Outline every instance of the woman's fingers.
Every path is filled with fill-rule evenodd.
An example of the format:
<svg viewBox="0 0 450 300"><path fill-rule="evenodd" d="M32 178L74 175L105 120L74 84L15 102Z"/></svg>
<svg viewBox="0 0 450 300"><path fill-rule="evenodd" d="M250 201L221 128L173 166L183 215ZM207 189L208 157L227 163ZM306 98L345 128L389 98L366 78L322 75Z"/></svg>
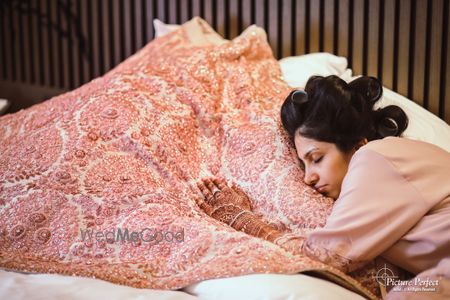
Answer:
<svg viewBox="0 0 450 300"><path fill-rule="evenodd" d="M198 197L194 197L194 199L199 207L204 211L207 213L205 214L211 215L213 211L213 210L202 198Z"/></svg>
<svg viewBox="0 0 450 300"><path fill-rule="evenodd" d="M221 196L222 196L221 190L214 184L212 180L208 178L204 180L205 183L211 192L211 193L213 197L209 199L208 203L211 205L215 206L217 203L223 200Z"/></svg>
<svg viewBox="0 0 450 300"><path fill-rule="evenodd" d="M207 204L214 206L217 201L223 201L222 197L226 194L220 193L231 189L227 185L226 181L221 178L213 177L215 178L205 178L198 182L197 185L203 195L206 199Z"/></svg>
<svg viewBox="0 0 450 300"><path fill-rule="evenodd" d="M204 181L206 185L209 189L214 196L214 194L215 192L220 191L220 190L211 179L208 178L204 180Z"/></svg>
<svg viewBox="0 0 450 300"><path fill-rule="evenodd" d="M240 195L242 194L239 192L241 192L239 187L233 183L231 187L234 191Z"/></svg>
<svg viewBox="0 0 450 300"><path fill-rule="evenodd" d="M210 190L203 182L199 182L198 184L197 182L197 186L200 190L205 198L209 201L213 198L213 195Z"/></svg>
<svg viewBox="0 0 450 300"><path fill-rule="evenodd" d="M227 188L228 187L226 181L224 179L220 178L214 178L213 181L217 187L221 190L223 190Z"/></svg>

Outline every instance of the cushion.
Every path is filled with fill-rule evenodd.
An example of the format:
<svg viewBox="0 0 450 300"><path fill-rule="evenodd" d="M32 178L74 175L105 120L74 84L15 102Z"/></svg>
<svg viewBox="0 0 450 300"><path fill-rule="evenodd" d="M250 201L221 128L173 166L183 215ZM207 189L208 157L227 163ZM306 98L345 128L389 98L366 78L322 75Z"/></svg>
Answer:
<svg viewBox="0 0 450 300"><path fill-rule="evenodd" d="M325 224L333 203L303 183L295 152L281 126L279 115L281 104L290 89L282 79L278 63L274 58L264 31L253 25L232 41L223 40L203 19L195 18L174 31L156 39L105 75L77 89L26 109L0 118L0 220L0 267L20 271L54 273L92 277L135 287L161 289L177 289L202 280L256 273L296 273L305 270L314 270L362 294L372 295L354 278L374 281L368 268L365 276L353 278L331 267L302 255L294 256L272 243L239 232L208 216L198 208L193 198L199 191L190 187L203 176L217 175L240 186L252 199L256 212L280 227L302 234Z"/></svg>
<svg viewBox="0 0 450 300"><path fill-rule="evenodd" d="M157 38L167 34L181 27L177 24L167 24L163 22L156 18L153 21L154 28L155 32L155 38Z"/></svg>
<svg viewBox="0 0 450 300"><path fill-rule="evenodd" d="M9 100L5 99L0 99L0 115L7 111L8 107L9 109L10 104Z"/></svg>
<svg viewBox="0 0 450 300"><path fill-rule="evenodd" d="M283 78L289 86L299 88L304 88L309 78L314 75L319 75L324 76L335 75L347 80L351 78L352 70L347 68L347 58L336 56L329 53L321 52L319 53L314 53L297 56L293 56L284 58L279 61L283 76Z"/></svg>

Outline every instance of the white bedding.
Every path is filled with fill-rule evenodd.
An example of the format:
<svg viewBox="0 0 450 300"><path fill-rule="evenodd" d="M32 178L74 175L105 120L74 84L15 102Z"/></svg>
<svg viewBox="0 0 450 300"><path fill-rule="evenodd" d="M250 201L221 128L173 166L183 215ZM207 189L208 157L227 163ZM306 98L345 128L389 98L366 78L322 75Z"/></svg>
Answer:
<svg viewBox="0 0 450 300"><path fill-rule="evenodd" d="M55 274L26 274L15 272L0 270L0 299L17 300L33 299L40 300L64 299L65 300L95 300L100 299L117 300L121 299L136 300L146 299L165 300L191 300L199 298L180 291L172 291L148 289L139 289L115 284L98 279L70 276L66 276Z"/></svg>
<svg viewBox="0 0 450 300"><path fill-rule="evenodd" d="M364 298L337 285L328 281L301 274L290 275L274 274L257 274L203 281L189 286L181 291L169 291L149 289L140 289L114 284L98 279L52 274L25 274L0 270L0 299L17 300L31 299L44 300L60 299L71 300L95 300L100 299L117 300L121 299L134 300L148 299L157 300L190 300L194 299L213 300L244 299L248 300L257 299L276 300L287 299L291 300L302 299L314 300L325 299L360 300Z"/></svg>

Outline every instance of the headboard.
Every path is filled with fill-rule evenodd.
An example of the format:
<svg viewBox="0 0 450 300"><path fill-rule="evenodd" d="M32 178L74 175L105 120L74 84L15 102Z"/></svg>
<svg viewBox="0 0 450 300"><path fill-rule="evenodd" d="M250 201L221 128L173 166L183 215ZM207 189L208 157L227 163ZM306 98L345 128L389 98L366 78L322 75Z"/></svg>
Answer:
<svg viewBox="0 0 450 300"><path fill-rule="evenodd" d="M47 96L73 89L103 74L154 38L153 19L157 18L167 23L182 23L195 16L201 16L226 38L233 38L251 24L257 24L265 29L276 58L323 51L346 57L354 74L370 75L380 78L384 85L411 99L446 121L450 124L450 62L448 42L449 38L449 0L209 0L10 0L1 0L0 5L0 98L8 88L19 85L21 89L40 87L47 91Z"/></svg>

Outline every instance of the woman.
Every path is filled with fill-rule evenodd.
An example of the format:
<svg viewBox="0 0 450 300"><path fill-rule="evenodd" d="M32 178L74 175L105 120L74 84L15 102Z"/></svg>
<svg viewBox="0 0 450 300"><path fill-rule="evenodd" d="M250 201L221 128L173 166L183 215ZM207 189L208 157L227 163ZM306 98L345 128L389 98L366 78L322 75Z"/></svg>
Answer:
<svg viewBox="0 0 450 300"><path fill-rule="evenodd" d="M251 212L251 203L243 193L227 186L223 179L206 179L197 185L206 199L198 199L198 204L209 215L226 223L234 228L275 243L294 253L303 253L347 272L357 269L380 255L392 263L412 273L417 274L435 266L450 255L450 154L439 147L426 143L397 137L407 128L408 120L404 112L397 105L374 110L374 105L382 96L382 86L377 79L370 77L361 77L348 84L337 76L322 77L316 76L309 79L304 91L292 91L281 106L281 122L294 142L298 156L304 169L304 181L321 193L334 199L335 203L325 226L312 232L308 236L302 237L283 232L265 223Z"/></svg>

